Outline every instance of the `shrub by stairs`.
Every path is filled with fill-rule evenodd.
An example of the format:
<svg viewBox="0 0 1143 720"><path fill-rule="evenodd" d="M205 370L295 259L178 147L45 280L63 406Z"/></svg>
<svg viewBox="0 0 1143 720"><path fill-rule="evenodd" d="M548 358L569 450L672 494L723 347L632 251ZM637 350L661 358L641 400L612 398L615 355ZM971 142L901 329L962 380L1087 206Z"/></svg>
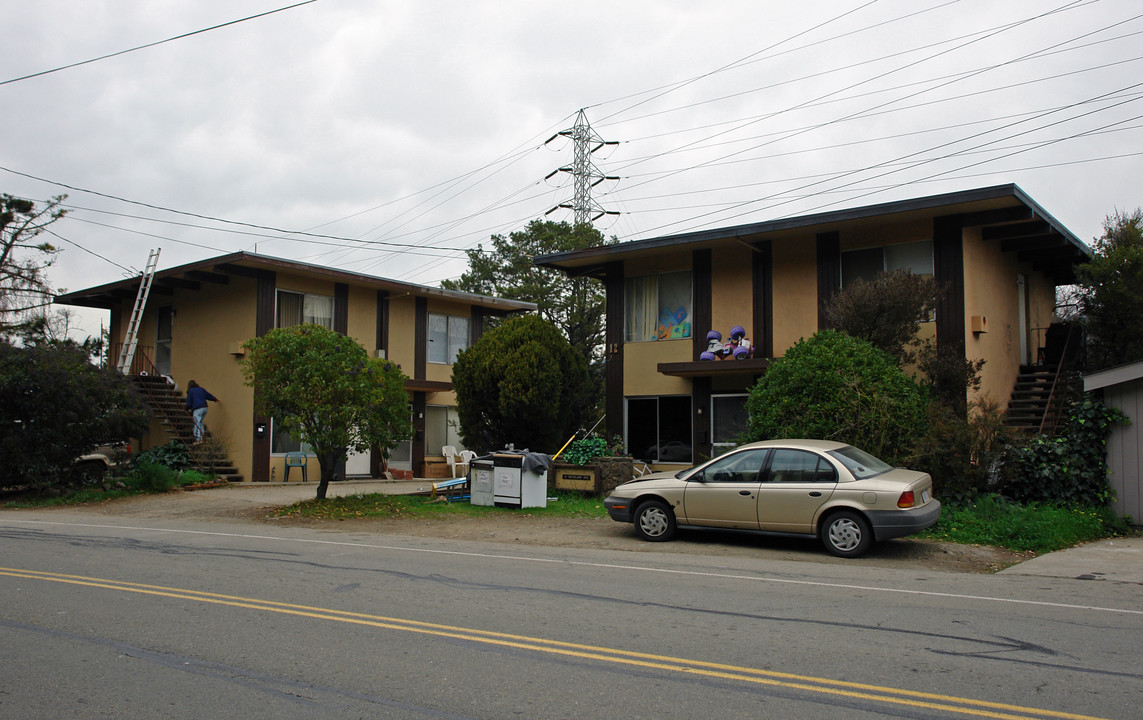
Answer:
<svg viewBox="0 0 1143 720"><path fill-rule="evenodd" d="M205 430L203 442L196 444L194 439L193 418L186 409L184 397L160 375L135 375L132 379L141 396L153 413L155 421L162 424L172 438L181 442L187 449L196 470L215 475L232 482L239 482L243 479L234 463L229 459L224 447Z"/></svg>

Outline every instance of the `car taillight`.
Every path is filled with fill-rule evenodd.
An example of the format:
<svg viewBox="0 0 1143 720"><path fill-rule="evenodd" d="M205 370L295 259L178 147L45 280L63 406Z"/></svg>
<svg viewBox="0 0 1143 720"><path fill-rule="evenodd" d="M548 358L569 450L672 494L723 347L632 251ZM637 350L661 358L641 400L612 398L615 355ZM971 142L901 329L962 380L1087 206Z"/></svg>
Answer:
<svg viewBox="0 0 1143 720"><path fill-rule="evenodd" d="M915 496L913 491L905 491L900 496L896 505L900 508L910 508L915 506Z"/></svg>

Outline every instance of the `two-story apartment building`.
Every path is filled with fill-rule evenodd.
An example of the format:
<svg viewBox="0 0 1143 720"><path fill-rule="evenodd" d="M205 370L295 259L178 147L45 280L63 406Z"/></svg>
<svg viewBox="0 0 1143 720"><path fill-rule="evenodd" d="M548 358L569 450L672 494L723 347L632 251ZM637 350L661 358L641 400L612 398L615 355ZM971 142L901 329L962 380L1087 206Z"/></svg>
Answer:
<svg viewBox="0 0 1143 720"><path fill-rule="evenodd" d="M458 352L478 340L487 316L535 310L533 304L445 290L240 251L156 272L139 326L138 347L131 374L169 377L181 392L192 379L220 399L211 404L206 421L211 436L223 446L242 478L257 481L286 478L285 454L307 449L274 427L273 419L255 414L253 390L244 384L240 363L243 343L272 329L309 321L353 337L372 353L397 363L407 375L415 432L413 440L393 450L387 469L400 476L425 476L426 458L440 457L442 446L464 447L457 433L456 403L451 381L451 365ZM57 296L56 303L110 310L111 360L120 353L141 280L137 277ZM345 476L370 476L380 471L378 452L349 458ZM142 446L165 444L172 438L159 412ZM316 459L311 459L311 472L317 473ZM290 479L301 479L298 471Z"/></svg>
<svg viewBox="0 0 1143 720"><path fill-rule="evenodd" d="M607 436L622 436L634 456L659 464L699 462L735 440L745 427L745 395L775 356L825 326L823 303L851 281L902 268L934 276L946 290L933 320L918 331L971 359L985 359L980 393L1002 401L1008 397L1022 366L1034 364L1055 310L1055 287L1073 282L1074 266L1090 257L1089 248L1016 186L1006 185L811 215L661 237L538 257L535 264L602 279L607 291L606 380ZM726 341L734 327L742 327L754 347L753 358L702 360L710 330L718 331Z"/></svg>

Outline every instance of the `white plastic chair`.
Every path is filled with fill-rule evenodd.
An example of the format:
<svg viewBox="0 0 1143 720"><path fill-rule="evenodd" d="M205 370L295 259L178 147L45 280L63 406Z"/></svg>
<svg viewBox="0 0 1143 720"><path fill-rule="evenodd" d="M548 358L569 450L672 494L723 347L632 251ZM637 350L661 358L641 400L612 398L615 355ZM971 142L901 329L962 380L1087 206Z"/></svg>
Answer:
<svg viewBox="0 0 1143 720"><path fill-rule="evenodd" d="M474 451L468 450L463 450L459 452L463 469L463 474L467 475L471 462L477 455Z"/></svg>
<svg viewBox="0 0 1143 720"><path fill-rule="evenodd" d="M454 478L457 477L456 470L458 453L454 446L443 446L441 451L446 460L450 469L450 477Z"/></svg>

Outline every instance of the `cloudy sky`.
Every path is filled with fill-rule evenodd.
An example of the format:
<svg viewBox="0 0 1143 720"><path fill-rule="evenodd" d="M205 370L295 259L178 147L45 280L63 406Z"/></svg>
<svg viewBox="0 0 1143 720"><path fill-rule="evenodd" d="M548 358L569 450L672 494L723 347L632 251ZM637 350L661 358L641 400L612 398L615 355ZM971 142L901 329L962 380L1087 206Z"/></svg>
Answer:
<svg viewBox="0 0 1143 720"><path fill-rule="evenodd" d="M593 155L599 173L617 178L596 185L591 200L611 214L595 222L605 234L631 240L1015 182L1085 242L1099 235L1105 215L1143 205L1138 178L1143 152L1143 9L1136 0L782 0L541 3L533 1L354 0L185 2L181 0L8 0L0 49L0 191L41 202L64 193L70 214L52 228L63 251L50 275L53 286L75 290L139 273L151 248L161 247L160 269L241 249L429 285L464 272L464 250L520 228L573 197L572 177L553 171L572 163L573 145L558 132L572 128L580 108L606 146ZM83 330L98 332L98 315L90 315ZM570 212L556 209L548 219L571 220Z"/></svg>

